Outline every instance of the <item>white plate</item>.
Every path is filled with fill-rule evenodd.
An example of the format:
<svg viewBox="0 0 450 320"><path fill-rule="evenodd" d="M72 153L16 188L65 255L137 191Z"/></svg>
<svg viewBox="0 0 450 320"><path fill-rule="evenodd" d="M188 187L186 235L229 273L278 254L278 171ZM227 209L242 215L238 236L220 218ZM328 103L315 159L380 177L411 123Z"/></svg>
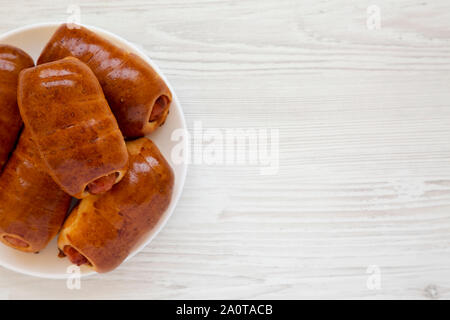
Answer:
<svg viewBox="0 0 450 320"><path fill-rule="evenodd" d="M175 183L173 197L170 205L156 227L146 239L140 243L127 260L144 248L157 234L163 227L172 213L181 195L187 171L187 161L173 162L170 156L172 148L180 142L171 140L171 135L173 131L180 128L186 130L186 124L181 106L172 87L159 69L146 54L134 45L120 37L104 30L86 25L87 28L108 39L119 46L137 54L147 61L160 75L168 85L173 95L171 110L165 124L154 133L148 136L155 142L174 170L175 176ZM38 254L24 253L0 244L0 265L12 270L29 275L47 278L64 278L68 276L67 269L71 265L67 258L61 259L57 257L58 251L55 238L46 248ZM61 23L48 23L26 26L9 32L0 36L0 44L7 44L15 46L24 50L36 61L47 42ZM82 276L94 273L86 267L81 267ZM187 150L187 142L184 138L184 150Z"/></svg>

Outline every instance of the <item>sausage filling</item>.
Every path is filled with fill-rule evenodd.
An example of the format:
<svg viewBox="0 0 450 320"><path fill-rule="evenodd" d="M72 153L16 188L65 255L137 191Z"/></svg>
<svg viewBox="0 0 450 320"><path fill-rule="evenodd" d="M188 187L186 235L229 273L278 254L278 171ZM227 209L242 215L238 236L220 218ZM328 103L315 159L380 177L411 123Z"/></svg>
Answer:
<svg viewBox="0 0 450 320"><path fill-rule="evenodd" d="M149 121L152 122L158 119L165 111L169 106L169 100L167 96L163 95L156 100L156 101L151 113Z"/></svg>
<svg viewBox="0 0 450 320"><path fill-rule="evenodd" d="M25 248L29 247L29 244L23 240L10 236L6 235L2 237L6 242L10 243L12 246L16 247Z"/></svg>
<svg viewBox="0 0 450 320"><path fill-rule="evenodd" d="M106 192L112 188L119 174L118 172L111 174L100 178L88 184L86 189L90 194L94 195Z"/></svg>
<svg viewBox="0 0 450 320"><path fill-rule="evenodd" d="M64 253L72 263L78 266L85 265L83 264L91 265L87 258L85 257L72 247L68 245L65 245L63 251L65 252Z"/></svg>

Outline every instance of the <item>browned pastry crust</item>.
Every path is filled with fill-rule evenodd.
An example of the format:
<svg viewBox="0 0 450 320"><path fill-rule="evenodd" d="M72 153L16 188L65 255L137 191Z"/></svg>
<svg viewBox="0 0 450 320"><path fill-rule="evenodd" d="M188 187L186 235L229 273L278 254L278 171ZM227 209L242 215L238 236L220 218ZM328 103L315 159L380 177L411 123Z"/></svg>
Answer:
<svg viewBox="0 0 450 320"><path fill-rule="evenodd" d="M89 186L95 181L115 173L115 183L121 180L126 171L128 163L128 156L125 143L116 121L106 101L98 81L88 66L72 56L58 61L40 65L22 71L19 77L18 96L18 103L21 115L26 127L30 132L33 140L36 144L51 176L60 187L69 194L77 198L83 198L89 195ZM101 190L106 191L112 187L111 183L107 188Z"/></svg>
<svg viewBox="0 0 450 320"><path fill-rule="evenodd" d="M62 225L70 203L71 197L62 191L47 173L38 151L26 129L20 138L18 145L0 177L0 241L7 245L19 250L29 252L37 252L43 249L57 233Z"/></svg>
<svg viewBox="0 0 450 320"><path fill-rule="evenodd" d="M70 215L64 224L58 239L58 247L74 263L79 265L84 264L90 265L98 272L108 272L120 265L127 257L133 249L155 226L170 203L174 182L174 176L173 171L156 146L152 141L146 138L142 138L131 142L127 142L130 162L130 167L128 172L120 183L116 184L110 191L104 194L83 199Z"/></svg>
<svg viewBox="0 0 450 320"><path fill-rule="evenodd" d="M17 104L17 89L18 75L22 69L34 66L34 61L27 53L15 47L7 45L0 45L0 173L14 147L16 142L22 125L22 121Z"/></svg>
<svg viewBox="0 0 450 320"><path fill-rule="evenodd" d="M172 95L166 84L151 66L138 56L116 46L109 41L84 27L78 26L69 27L66 23L59 27L46 46L38 59L38 64L54 61L69 56L73 56L88 64L99 80L112 111L116 117L120 128L125 137L135 138L143 136L155 130L164 123L169 111Z"/></svg>

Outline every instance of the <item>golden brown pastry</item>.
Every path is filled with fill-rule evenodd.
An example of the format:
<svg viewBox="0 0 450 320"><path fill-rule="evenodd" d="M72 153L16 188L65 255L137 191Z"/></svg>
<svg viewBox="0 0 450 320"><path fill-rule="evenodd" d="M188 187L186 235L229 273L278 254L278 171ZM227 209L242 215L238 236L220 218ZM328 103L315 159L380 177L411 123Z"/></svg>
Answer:
<svg viewBox="0 0 450 320"><path fill-rule="evenodd" d="M46 46L38 59L38 64L54 61L69 56L73 56L88 64L99 80L105 95L123 133L127 137L141 137L155 130L164 123L169 111L172 95L166 84L150 65L138 56L120 48L90 30L80 26L70 28L66 23L59 27Z"/></svg>
<svg viewBox="0 0 450 320"><path fill-rule="evenodd" d="M67 255L71 262L78 265L89 264L98 272L108 272L120 265L127 257L139 241L152 230L170 203L174 181L173 171L156 146L152 141L146 138L127 142L130 162L130 167L128 172L121 182L117 184L108 192L101 195L91 196L82 200L72 212L64 224L58 239L58 247L63 255Z"/></svg>
<svg viewBox="0 0 450 320"><path fill-rule="evenodd" d="M121 180L127 170L128 156L125 143L116 121L105 99L101 88L95 76L88 66L72 56L58 61L23 70L19 76L18 95L18 102L21 115L26 127L30 132L33 140L36 144L51 176L60 187L69 194L77 198L83 198L91 194L97 194L109 190L113 184Z"/></svg>
<svg viewBox="0 0 450 320"><path fill-rule="evenodd" d="M9 155L14 148L16 142L22 125L22 121L17 104L17 85L19 72L23 69L34 66L34 61L27 53L15 47L7 45L0 45L0 172L5 164Z"/></svg>
<svg viewBox="0 0 450 320"><path fill-rule="evenodd" d="M25 129L20 138L18 145L0 177L0 240L5 244L19 250L29 252L37 252L44 248L57 233L62 225L71 201L71 197L62 191L47 173L40 157L39 152L30 137L29 132Z"/></svg>

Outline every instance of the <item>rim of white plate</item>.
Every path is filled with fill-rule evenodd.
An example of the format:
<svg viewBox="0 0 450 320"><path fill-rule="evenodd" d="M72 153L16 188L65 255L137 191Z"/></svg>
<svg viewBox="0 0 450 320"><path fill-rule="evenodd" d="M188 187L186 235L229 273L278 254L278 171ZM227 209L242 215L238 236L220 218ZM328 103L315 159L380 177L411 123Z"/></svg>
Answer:
<svg viewBox="0 0 450 320"><path fill-rule="evenodd" d="M134 44L115 34L101 28L80 23L80 25L100 34L120 44L130 48L133 52L141 57L152 66L165 82L171 91L173 96L171 108L175 107L179 113L178 121L181 122L182 129L187 130L187 126L184 114L180 103L174 89L168 80L159 68L145 52ZM184 158L182 164L181 172L180 176L176 178L175 186L178 186L176 192L172 196L171 202L168 208L160 219L158 223L143 243L136 247L133 251L127 258L124 263L141 251L144 247L151 243L154 238L158 235L172 215L178 203L183 191L187 174L188 165L186 157L186 153L183 153ZM60 273L55 274L32 271L26 268L22 268L11 264L6 261L0 259L0 265L10 270L32 276L51 279L64 279L70 277L72 274ZM0 35L0 42L5 39L12 37L21 33L32 31L41 28L53 28L55 29L65 22L45 22L41 23L32 24L17 28ZM83 277L95 274L97 273L89 269L84 269L80 275ZM183 146L184 150L188 150L188 143L187 139L183 139Z"/></svg>

